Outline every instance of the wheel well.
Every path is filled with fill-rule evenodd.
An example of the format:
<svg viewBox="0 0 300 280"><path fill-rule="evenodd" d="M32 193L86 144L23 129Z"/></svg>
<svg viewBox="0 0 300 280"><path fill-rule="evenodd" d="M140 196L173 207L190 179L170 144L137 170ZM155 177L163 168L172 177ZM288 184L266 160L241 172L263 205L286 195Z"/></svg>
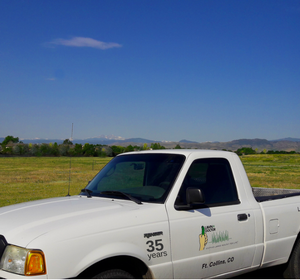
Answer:
<svg viewBox="0 0 300 280"><path fill-rule="evenodd" d="M299 242L300 238L300 232L298 232L297 238L296 238L291 251L288 261L289 263L292 254L296 246L297 242Z"/></svg>
<svg viewBox="0 0 300 280"><path fill-rule="evenodd" d="M141 278L148 279L153 279L152 275L145 263L138 259L130 256L117 256L102 260L88 268L76 278L82 279L86 279L91 278L96 275L104 271L112 269L120 269L125 271L131 274L134 278L143 279Z"/></svg>
<svg viewBox="0 0 300 280"><path fill-rule="evenodd" d="M299 266L298 262L299 254L299 248L300 234L299 232L295 241L289 257L288 262L282 265L283 269L283 274L284 278L299 278Z"/></svg>

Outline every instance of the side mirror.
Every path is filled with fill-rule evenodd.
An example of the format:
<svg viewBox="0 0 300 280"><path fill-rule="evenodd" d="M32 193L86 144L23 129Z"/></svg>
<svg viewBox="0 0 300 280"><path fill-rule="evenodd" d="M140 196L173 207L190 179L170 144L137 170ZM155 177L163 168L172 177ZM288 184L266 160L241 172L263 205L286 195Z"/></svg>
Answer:
<svg viewBox="0 0 300 280"><path fill-rule="evenodd" d="M190 205L195 205L204 204L205 202L204 197L201 190L197 188L193 188L189 187L186 191L186 196L187 204Z"/></svg>
<svg viewBox="0 0 300 280"><path fill-rule="evenodd" d="M205 203L205 199L203 194L201 190L197 188L188 187L186 191L186 204L180 205L182 204L175 204L175 209L178 210L188 210L206 207Z"/></svg>

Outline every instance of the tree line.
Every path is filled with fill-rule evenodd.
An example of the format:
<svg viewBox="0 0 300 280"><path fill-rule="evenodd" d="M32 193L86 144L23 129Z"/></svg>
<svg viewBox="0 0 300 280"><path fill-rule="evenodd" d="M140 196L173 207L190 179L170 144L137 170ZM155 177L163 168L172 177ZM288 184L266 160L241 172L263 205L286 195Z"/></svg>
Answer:
<svg viewBox="0 0 300 280"><path fill-rule="evenodd" d="M291 152L285 151L280 151L268 150L268 152L265 148L263 151L259 152L258 153L258 149L254 149L251 147L245 147L241 148L234 152L237 153L239 156L244 155L261 154L296 154L296 152L294 151L289 151Z"/></svg>
<svg viewBox="0 0 300 280"><path fill-rule="evenodd" d="M34 144L30 143L25 145L18 137L7 136L0 145L0 155L33 156L77 156L100 157L113 157L119 154L132 151L151 150L158 150L166 148L159 143L151 143L150 146L146 143L141 146L134 146L130 145L126 147L114 145L112 146L97 144L95 145L87 143L83 145L78 143L74 144L69 139L65 139L62 144L52 143ZM254 149L251 147L243 147L234 152L241 156L244 155L259 154L258 149ZM265 149L259 153L262 154L296 154L295 151L288 152L286 151L268 151ZM181 149L181 147L178 143L173 149Z"/></svg>
<svg viewBox="0 0 300 280"><path fill-rule="evenodd" d="M146 143L141 146L134 146L130 145L126 147L113 145L113 146L104 145L98 144L94 145L94 144L85 143L84 145L76 143L74 144L69 139L65 139L62 144L53 143L33 144L32 143L26 144L20 141L18 137L7 136L1 144L0 142L0 154L3 155L31 156L76 156L109 157L113 157L119 154L126 152L146 150L151 150L164 149L166 148L158 143L151 143L150 147Z"/></svg>

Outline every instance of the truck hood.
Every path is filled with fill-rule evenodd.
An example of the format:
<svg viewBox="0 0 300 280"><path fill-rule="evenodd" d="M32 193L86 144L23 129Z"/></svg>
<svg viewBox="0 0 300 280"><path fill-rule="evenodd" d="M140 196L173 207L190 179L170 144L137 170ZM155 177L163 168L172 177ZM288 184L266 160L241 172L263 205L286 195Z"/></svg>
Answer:
<svg viewBox="0 0 300 280"><path fill-rule="evenodd" d="M4 236L8 243L20 246L27 247L29 243L41 236L55 232L57 233L50 235L63 237L64 230L69 232L69 238L88 233L88 234L115 229L119 227L129 226L133 223L142 222L137 217L138 210L142 207L147 207L147 204L139 205L131 201L96 197L88 198L85 196L74 196L70 197L66 197L49 199L18 204L0 208L0 234Z"/></svg>

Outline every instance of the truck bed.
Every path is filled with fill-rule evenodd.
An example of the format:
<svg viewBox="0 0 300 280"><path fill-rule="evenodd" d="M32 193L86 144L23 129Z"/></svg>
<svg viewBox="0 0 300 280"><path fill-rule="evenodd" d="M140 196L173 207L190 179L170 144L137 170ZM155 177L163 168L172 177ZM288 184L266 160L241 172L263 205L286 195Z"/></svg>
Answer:
<svg viewBox="0 0 300 280"><path fill-rule="evenodd" d="M273 200L280 199L288 197L296 196L300 196L300 190L296 189L282 189L262 188L253 188L252 186L252 190L255 198L257 202L260 202Z"/></svg>

